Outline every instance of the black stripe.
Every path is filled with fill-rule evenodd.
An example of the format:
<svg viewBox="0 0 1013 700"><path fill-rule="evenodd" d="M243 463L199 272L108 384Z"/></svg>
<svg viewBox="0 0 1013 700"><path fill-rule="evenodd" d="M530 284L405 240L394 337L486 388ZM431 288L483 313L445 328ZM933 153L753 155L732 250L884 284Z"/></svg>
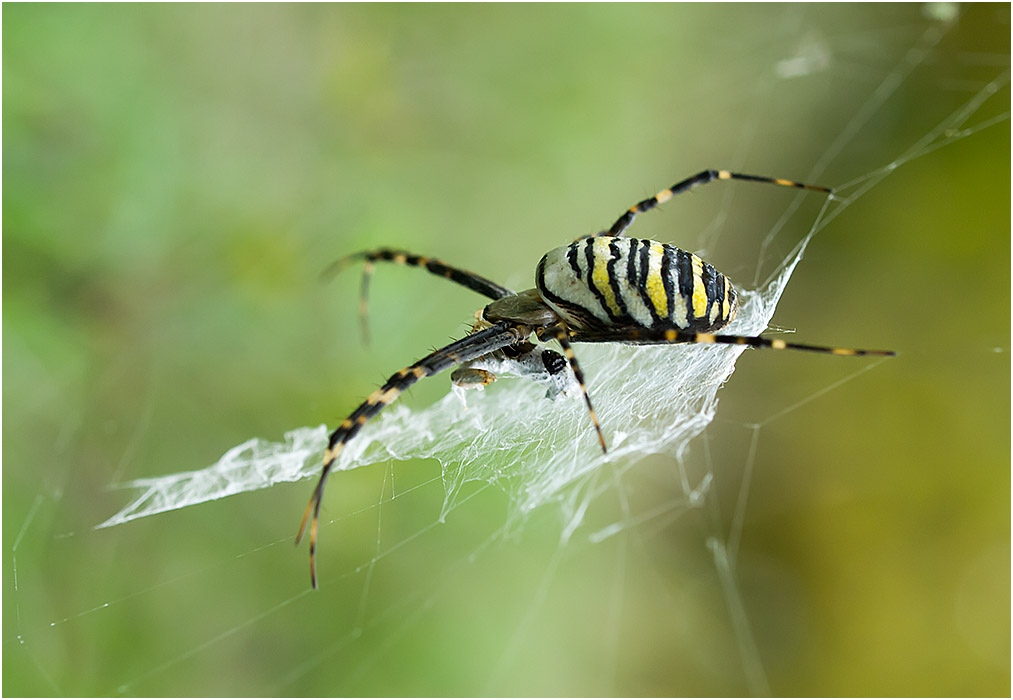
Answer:
<svg viewBox="0 0 1013 700"><path fill-rule="evenodd" d="M679 293L682 298L686 309L687 321L687 327L691 326L691 322L694 317L692 304L693 288L693 273L692 258L690 254L680 249L675 248L677 259L677 267L679 278Z"/></svg>
<svg viewBox="0 0 1013 700"><path fill-rule="evenodd" d="M594 280L594 262L595 258L594 254L593 239L586 239L585 256L587 264L587 286L597 299L608 318L613 322L618 320L606 302L605 294L598 287Z"/></svg>
<svg viewBox="0 0 1013 700"><path fill-rule="evenodd" d="M650 210L657 206L659 200L658 200L656 196L641 201L634 207L638 212L642 213Z"/></svg>
<svg viewBox="0 0 1013 700"><path fill-rule="evenodd" d="M673 197L686 191L700 184L705 184L719 178L717 170L703 171L674 185L669 189L673 192Z"/></svg>
<svg viewBox="0 0 1013 700"><path fill-rule="evenodd" d="M581 241L576 241L568 246L567 256L570 266L574 273L577 279L582 279L582 275L578 261L578 246Z"/></svg>
<svg viewBox="0 0 1013 700"><path fill-rule="evenodd" d="M536 269L536 286L539 292L544 299L554 305L560 308L566 308L567 302L550 291L545 282L545 274L546 256L543 256Z"/></svg>
<svg viewBox="0 0 1013 700"><path fill-rule="evenodd" d="M686 255L686 253L680 249L669 245L663 245L664 253L662 263L662 278L667 298L667 321L674 324L674 309L676 293L673 276L674 267L676 263L673 258L678 259L679 255ZM680 277L680 287L682 282Z"/></svg>
<svg viewBox="0 0 1013 700"><path fill-rule="evenodd" d="M730 308L724 304L727 287L729 283L726 277L722 274L718 273L719 286L716 303L720 303L718 320L722 326L725 325L727 313Z"/></svg>
<svg viewBox="0 0 1013 700"><path fill-rule="evenodd" d="M717 290L717 277L721 274L711 265L705 262L702 265L701 279L703 283L707 300L705 311L706 318L710 319L711 312L713 304L718 301Z"/></svg>
<svg viewBox="0 0 1013 700"><path fill-rule="evenodd" d="M653 325L657 325L661 324L662 320L649 296L646 285L649 272L649 256L651 241L647 240L635 240L634 243L641 245L638 255L640 262L640 274L636 286L638 292L645 305L648 309L653 321ZM632 255L632 249L631 248L631 258L635 256Z"/></svg>
<svg viewBox="0 0 1013 700"><path fill-rule="evenodd" d="M502 298L511 294L511 292L500 286L483 279L476 277L455 269L451 269L448 276L451 280L486 296L493 298Z"/></svg>
<svg viewBox="0 0 1013 700"><path fill-rule="evenodd" d="M636 294L642 298L644 297L644 291L643 287L638 281L638 275L636 267L637 259L637 248L640 242L638 239L629 239L629 248L627 254L627 283L630 288L634 290ZM639 322L630 315L633 322L639 325Z"/></svg>
<svg viewBox="0 0 1013 700"><path fill-rule="evenodd" d="M425 266L427 270L436 275L445 275L448 268L441 262L434 259L430 259Z"/></svg>
<svg viewBox="0 0 1013 700"><path fill-rule="evenodd" d="M421 264L422 257L408 254L406 264L419 267L423 267L432 274L447 278L467 288L491 298L496 299L511 295L515 292L473 273L451 267L434 258L426 261L425 265ZM383 251L391 256L381 258L387 260L392 260L395 255L400 253L396 251Z"/></svg>
<svg viewBox="0 0 1013 700"><path fill-rule="evenodd" d="M467 288L496 300L514 294L513 291L474 273L449 266L436 259L428 259L423 256L410 253L406 251L387 248L382 248L371 251L366 251L354 254L343 260L360 258L372 263L378 261L395 262L396 258L403 256L405 265L424 268L431 273L451 280Z"/></svg>
<svg viewBox="0 0 1013 700"><path fill-rule="evenodd" d="M621 319L623 323L629 323L631 319L624 297L621 292L618 278L615 272L616 263L621 261L622 253L618 245L617 238L609 242L609 249L612 255L606 266L608 276L608 280L616 300L616 304L620 310L621 314Z"/></svg>
<svg viewBox="0 0 1013 700"><path fill-rule="evenodd" d="M627 281L630 286L635 288L638 287L636 264L637 257L636 252L637 246L639 242L638 239L629 239L629 247L627 255Z"/></svg>
<svg viewBox="0 0 1013 700"><path fill-rule="evenodd" d="M545 268L547 256L543 256L536 269L536 287L544 300L552 306L570 313L574 319L580 322L582 327L589 329L602 329L608 326L586 309L578 305L565 300L551 292L547 287L545 280Z"/></svg>

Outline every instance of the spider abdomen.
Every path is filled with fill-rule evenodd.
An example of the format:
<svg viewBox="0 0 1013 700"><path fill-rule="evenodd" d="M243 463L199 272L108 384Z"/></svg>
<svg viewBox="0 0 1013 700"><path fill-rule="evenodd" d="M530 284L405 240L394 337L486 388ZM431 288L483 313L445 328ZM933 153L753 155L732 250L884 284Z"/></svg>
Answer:
<svg viewBox="0 0 1013 700"><path fill-rule="evenodd" d="M727 325L733 319L737 306L736 293L730 281L720 272L697 256L670 245L650 240L609 236L585 238L551 251L542 258L536 270L536 287L546 303L573 328L625 327L670 328L708 334Z"/></svg>

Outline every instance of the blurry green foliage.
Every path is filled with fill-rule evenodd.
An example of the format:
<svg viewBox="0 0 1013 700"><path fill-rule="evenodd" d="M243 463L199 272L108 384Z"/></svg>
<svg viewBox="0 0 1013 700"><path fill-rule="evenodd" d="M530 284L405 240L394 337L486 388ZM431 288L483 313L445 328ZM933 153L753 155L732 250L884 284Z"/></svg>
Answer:
<svg viewBox="0 0 1013 700"><path fill-rule="evenodd" d="M335 256L385 243L435 255L521 288L543 251L607 224L631 202L703 167L725 167L802 179L858 119L881 83L890 95L818 176L835 187L886 165L1009 68L1009 6L967 5L950 25L929 18L923 6L865 5L15 5L3 6L3 389L4 687L6 695L473 695L738 695L748 691L742 655L705 543L704 516L651 524L594 546L584 534L561 548L554 513L535 512L514 540L482 547L508 517L509 503L495 488L482 491L435 528L443 498L438 465L406 463L341 475L330 494L323 590L306 596L305 552L289 546L310 484L281 487L100 532L90 530L123 503L112 482L203 467L251 435L275 438L294 426L337 422L386 375L463 330L479 300L415 272L379 269L373 287L374 348L361 347L355 324L355 274L323 288L316 276ZM967 124L999 123L909 162L857 201L816 238L774 319L810 342L896 348L902 355L760 429L735 577L771 689L785 695L1006 695L1009 687L1009 252L1009 78ZM753 434L749 427L849 376L860 364L752 352L722 394L718 421L690 460L714 471L721 532L729 529ZM761 242L792 196L742 185L715 185L638 222L637 233L696 249L737 281L751 282ZM657 457L623 478L631 499L659 491L677 496L674 461ZM808 200L769 252L776 263L803 234L820 203ZM777 66L809 56L812 74L778 79ZM422 403L447 391L437 378L406 399ZM597 522L622 517L617 504L603 498ZM376 510L385 478L402 497ZM366 568L378 550L414 539ZM929 46L907 72L909 50Z"/></svg>

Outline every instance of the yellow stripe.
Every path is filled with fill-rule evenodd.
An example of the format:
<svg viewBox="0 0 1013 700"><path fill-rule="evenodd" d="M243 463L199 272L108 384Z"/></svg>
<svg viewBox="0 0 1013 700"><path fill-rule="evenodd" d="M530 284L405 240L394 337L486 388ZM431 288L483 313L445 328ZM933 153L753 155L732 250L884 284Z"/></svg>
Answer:
<svg viewBox="0 0 1013 700"><path fill-rule="evenodd" d="M645 284L649 299L653 304L658 315L662 318L668 318L667 296L662 278L661 271L664 250L660 244L654 243L649 247L648 264L648 274Z"/></svg>
<svg viewBox="0 0 1013 700"><path fill-rule="evenodd" d="M621 316L622 312L615 298L614 292L610 284L609 275L607 267L608 262L611 258L611 252L609 247L610 239L601 237L592 239L593 245L594 268L592 274L593 283L602 294L609 308L616 317Z"/></svg>
<svg viewBox="0 0 1013 700"><path fill-rule="evenodd" d="M345 443L341 442L334 446L334 448L329 448L324 451L324 459L323 461L325 466L331 464L338 456L342 450Z"/></svg>
<svg viewBox="0 0 1013 700"><path fill-rule="evenodd" d="M695 317L702 318L706 316L707 302L706 290L702 278L702 271L703 261L696 255L691 256L693 276L693 284L692 303L693 313Z"/></svg>

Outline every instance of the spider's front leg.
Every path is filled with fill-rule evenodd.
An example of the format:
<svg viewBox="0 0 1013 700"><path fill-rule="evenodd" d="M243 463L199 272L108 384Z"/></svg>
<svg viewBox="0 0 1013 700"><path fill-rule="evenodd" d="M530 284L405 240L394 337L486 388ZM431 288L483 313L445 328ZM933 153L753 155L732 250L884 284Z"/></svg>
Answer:
<svg viewBox="0 0 1013 700"><path fill-rule="evenodd" d="M380 413L385 406L393 402L406 390L422 378L432 376L452 367L522 341L531 333L531 329L516 323L505 321L473 333L432 353L424 358L392 375L383 386L372 394L331 433L328 446L324 453L324 463L321 475L304 514L296 539L296 545L300 541L307 523L310 522L310 564L312 586L316 588L315 554L319 515L325 483L334 464L345 445L353 439L367 422Z"/></svg>
<svg viewBox="0 0 1013 700"><path fill-rule="evenodd" d="M362 339L368 345L370 341L368 318L370 282L376 262L386 262L425 269L432 274L449 280L494 300L513 295L513 291L488 279L474 273L446 263L436 258L415 254L402 250L387 248L379 248L349 255L336 261L327 267L322 274L323 279L330 279L354 262L364 261L360 290L359 314Z"/></svg>

